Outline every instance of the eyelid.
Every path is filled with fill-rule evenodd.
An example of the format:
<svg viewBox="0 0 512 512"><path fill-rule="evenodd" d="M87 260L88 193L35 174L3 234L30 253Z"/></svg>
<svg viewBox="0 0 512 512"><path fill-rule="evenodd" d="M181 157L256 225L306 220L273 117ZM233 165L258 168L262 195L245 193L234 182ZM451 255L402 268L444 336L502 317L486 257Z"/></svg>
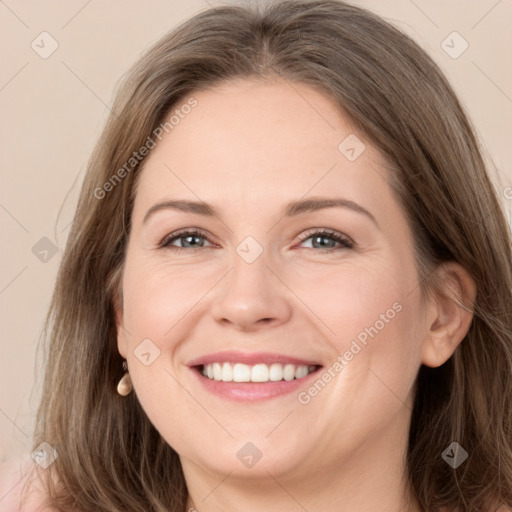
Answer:
<svg viewBox="0 0 512 512"><path fill-rule="evenodd" d="M194 227L190 227L184 228L171 233L164 236L162 240L158 243L158 247L165 248L168 243L172 240L180 237L186 235L197 235L203 237L211 243L213 243L210 236L205 231L200 228ZM175 247L173 246L174 249L184 249L186 248Z"/></svg>
<svg viewBox="0 0 512 512"><path fill-rule="evenodd" d="M353 249L358 246L350 237L341 232L328 228L312 227L296 236L301 243L315 235L329 237L342 246L323 249L316 249L322 252L329 252L336 251L340 249ZM207 247L196 247L190 248L171 246L170 242L186 235L191 236L198 236L204 238L210 243L214 243L208 233L200 228L194 227L188 227L176 231L166 235L158 244L158 248L164 248L172 247L172 250L179 251L192 251Z"/></svg>
<svg viewBox="0 0 512 512"><path fill-rule="evenodd" d="M356 246L355 242L349 237L343 233L333 230L329 228L325 228L315 227L316 228L311 228L300 234L297 238L302 242L315 235L327 236L348 247L346 248L355 248ZM331 250L335 250L332 247ZM326 251L322 251L324 252L328 251L328 248Z"/></svg>

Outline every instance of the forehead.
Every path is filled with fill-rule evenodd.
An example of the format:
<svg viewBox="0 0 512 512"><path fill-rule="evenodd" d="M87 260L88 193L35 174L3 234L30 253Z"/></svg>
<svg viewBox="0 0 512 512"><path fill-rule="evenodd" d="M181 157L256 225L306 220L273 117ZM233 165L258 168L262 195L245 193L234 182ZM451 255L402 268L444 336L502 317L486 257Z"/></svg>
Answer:
<svg viewBox="0 0 512 512"><path fill-rule="evenodd" d="M247 79L238 79L192 94L173 107L169 115L178 114L174 119L179 120L151 152L144 163L136 196L141 201L158 198L168 193L188 196L193 199L221 196L243 201L247 204L252 201L261 205L273 197L302 197L310 191L316 194L333 192L333 187L348 194L361 197L361 189L381 188L383 175L382 156L365 141L364 151L356 160L350 161L343 152L343 141L351 137L358 137L350 122L328 95L312 87L283 80L265 82ZM194 108L179 110L191 97L198 103Z"/></svg>

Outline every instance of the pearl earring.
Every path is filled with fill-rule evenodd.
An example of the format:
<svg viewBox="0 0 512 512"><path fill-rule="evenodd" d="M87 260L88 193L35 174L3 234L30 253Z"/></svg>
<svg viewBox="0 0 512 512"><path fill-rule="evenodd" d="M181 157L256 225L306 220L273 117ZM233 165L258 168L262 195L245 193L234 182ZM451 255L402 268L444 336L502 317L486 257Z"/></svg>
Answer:
<svg viewBox="0 0 512 512"><path fill-rule="evenodd" d="M130 394L133 388L131 378L128 372L127 365L126 361L123 361L123 369L125 370L125 374L123 376L120 380L117 386L117 393L122 396L126 396Z"/></svg>

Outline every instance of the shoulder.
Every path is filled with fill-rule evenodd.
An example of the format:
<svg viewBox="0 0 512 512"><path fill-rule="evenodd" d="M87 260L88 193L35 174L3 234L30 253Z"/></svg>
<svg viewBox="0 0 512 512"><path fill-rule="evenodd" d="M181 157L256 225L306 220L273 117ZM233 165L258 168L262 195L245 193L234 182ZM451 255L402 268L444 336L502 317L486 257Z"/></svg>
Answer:
<svg viewBox="0 0 512 512"><path fill-rule="evenodd" d="M0 467L0 509L4 512L53 512L48 508L43 506L45 495L41 482L37 477L37 472L36 465L30 456L23 456L1 464ZM20 508L22 494L24 494L24 499L23 508ZM22 493L26 488L26 494Z"/></svg>

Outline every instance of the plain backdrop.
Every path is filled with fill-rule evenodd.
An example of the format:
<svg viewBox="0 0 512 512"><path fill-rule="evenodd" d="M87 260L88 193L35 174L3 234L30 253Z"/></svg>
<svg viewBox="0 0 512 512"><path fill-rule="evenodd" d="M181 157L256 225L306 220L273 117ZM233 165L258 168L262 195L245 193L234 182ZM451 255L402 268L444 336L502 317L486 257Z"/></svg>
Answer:
<svg viewBox="0 0 512 512"><path fill-rule="evenodd" d="M0 34L3 50L0 83L2 185L0 189L0 225L2 241L0 272L0 307L1 337L0 368L0 463L31 451L34 416L37 407L42 373L36 362L37 346L88 158L108 115L115 87L123 74L142 52L179 23L197 13L222 2L201 0L71 0L37 1L1 0L0 5ZM497 167L491 173L510 223L512 207L511 137L512 133L512 31L512 2L508 0L352 0L353 3L373 10L414 38L441 66L470 114L484 148L486 158L492 159Z"/></svg>

